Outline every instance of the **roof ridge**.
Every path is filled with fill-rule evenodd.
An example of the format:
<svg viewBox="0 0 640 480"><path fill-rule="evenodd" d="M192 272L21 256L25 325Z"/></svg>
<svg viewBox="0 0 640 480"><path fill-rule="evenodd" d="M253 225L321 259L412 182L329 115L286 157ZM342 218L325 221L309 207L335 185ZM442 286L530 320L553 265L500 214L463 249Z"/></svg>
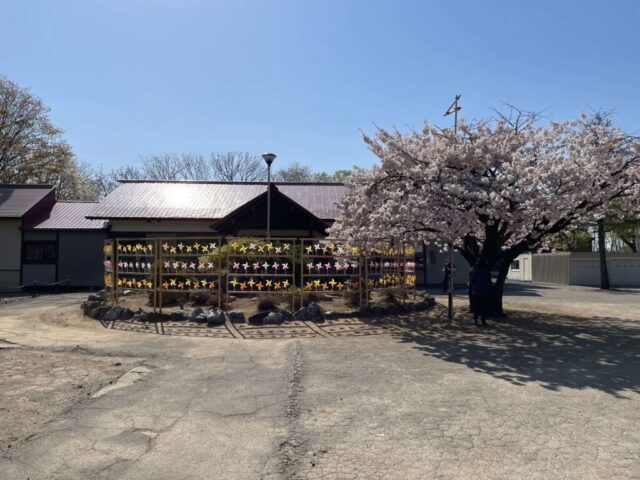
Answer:
<svg viewBox="0 0 640 480"><path fill-rule="evenodd" d="M86 200L66 199L59 199L55 201L57 202L55 203L80 203L95 204L100 203L99 200Z"/></svg>
<svg viewBox="0 0 640 480"><path fill-rule="evenodd" d="M49 189L53 188L53 185L47 184L24 184L16 183L18 184L8 183L0 183L0 188L20 188Z"/></svg>
<svg viewBox="0 0 640 480"><path fill-rule="evenodd" d="M118 179L117 181L121 183L156 183L179 184L210 184L233 185L267 185L268 182L264 181L230 181L208 180L167 180L145 179ZM322 186L327 185L344 186L344 183L340 182L315 182L311 181L305 182L294 182L272 181L271 183L275 185L297 185L304 186L317 185Z"/></svg>

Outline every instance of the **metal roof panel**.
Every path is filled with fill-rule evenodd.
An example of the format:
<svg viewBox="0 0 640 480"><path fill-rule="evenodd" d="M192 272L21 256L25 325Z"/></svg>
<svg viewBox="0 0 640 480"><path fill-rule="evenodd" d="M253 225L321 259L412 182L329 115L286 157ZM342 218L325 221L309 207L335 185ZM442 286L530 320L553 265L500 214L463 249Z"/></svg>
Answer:
<svg viewBox="0 0 640 480"><path fill-rule="evenodd" d="M54 189L51 185L6 184L0 184L0 218L21 218L32 208Z"/></svg>
<svg viewBox="0 0 640 480"><path fill-rule="evenodd" d="M264 192L266 188L266 182L190 182L168 181L126 181L104 199L89 212L88 216L92 218L122 218L133 219L137 218L206 219L220 219ZM280 191L318 217L324 219L334 219L338 214L335 204L344 194L345 187L341 184L299 183L274 182Z"/></svg>
<svg viewBox="0 0 640 480"><path fill-rule="evenodd" d="M58 201L53 206L47 218L32 227L33 229L38 230L100 230L106 227L104 220L90 220L85 217L97 204L96 202L86 202Z"/></svg>

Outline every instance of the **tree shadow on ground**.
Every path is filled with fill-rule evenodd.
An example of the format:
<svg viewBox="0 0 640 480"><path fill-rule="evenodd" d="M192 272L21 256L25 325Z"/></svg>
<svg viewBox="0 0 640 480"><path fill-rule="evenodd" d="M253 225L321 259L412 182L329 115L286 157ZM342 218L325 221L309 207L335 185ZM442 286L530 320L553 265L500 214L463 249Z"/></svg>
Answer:
<svg viewBox="0 0 640 480"><path fill-rule="evenodd" d="M504 286L504 296L508 296L512 295L519 296L527 296L542 297L545 290L551 290L558 289L553 287L537 284L533 284L526 282L507 281Z"/></svg>
<svg viewBox="0 0 640 480"><path fill-rule="evenodd" d="M488 374L516 385L523 385L534 382L553 391L561 387L576 389L593 388L622 398L625 391L640 392L640 322L613 318L589 318L537 312L508 311L508 317L497 321L490 321L488 328L474 327L471 314L459 313L453 326L447 326L447 309L437 304L431 311L388 318L375 324L391 329L399 341L412 344L426 355L461 364L475 371Z"/></svg>
<svg viewBox="0 0 640 480"><path fill-rule="evenodd" d="M558 290L558 287L535 284L529 282L507 281L504 288L504 297L513 295L516 296L523 296L542 297L545 290ZM427 286L420 286L416 288L432 295L447 295L447 291L443 292L441 285L429 285ZM466 297L468 290L466 285L455 285L455 292L456 296Z"/></svg>

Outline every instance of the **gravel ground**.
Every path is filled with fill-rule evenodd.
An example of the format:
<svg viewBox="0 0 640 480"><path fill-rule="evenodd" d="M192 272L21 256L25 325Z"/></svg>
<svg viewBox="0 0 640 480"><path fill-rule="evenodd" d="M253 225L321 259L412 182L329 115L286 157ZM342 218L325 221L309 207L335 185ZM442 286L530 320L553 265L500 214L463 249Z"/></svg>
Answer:
<svg viewBox="0 0 640 480"><path fill-rule="evenodd" d="M71 348L66 351L53 351L45 349L19 348L0 348L0 393L0 451L16 447L31 435L37 432L42 425L58 417L71 407L87 401L90 396L106 384L111 383L136 363L134 359L99 355L76 348Z"/></svg>
<svg viewBox="0 0 640 480"><path fill-rule="evenodd" d="M508 300L509 318L480 329L473 327L460 298L455 326L447 327L442 306L429 313L396 318L397 333L365 337L262 340L169 337L103 329L98 322L84 321L78 314L79 296L68 295L32 300L3 309L0 315L0 338L22 345L12 351L22 363L43 353L43 362L66 365L62 370L51 369L51 382L61 382L67 363L78 362L74 355L97 357L80 368L69 385L90 385L86 372L103 370L102 379L86 389L92 391L113 379L116 358L143 364L124 376L116 388L97 397L70 398L70 405L31 425L36 432L0 455L0 478L23 479L319 479L587 479L640 478L640 320L623 318L636 308L618 300L607 303L607 316L567 313L571 303L585 303L567 290L567 305L538 295ZM55 404L47 394L32 397L42 411ZM25 381L16 379L26 396L30 386L47 384L44 380Z"/></svg>

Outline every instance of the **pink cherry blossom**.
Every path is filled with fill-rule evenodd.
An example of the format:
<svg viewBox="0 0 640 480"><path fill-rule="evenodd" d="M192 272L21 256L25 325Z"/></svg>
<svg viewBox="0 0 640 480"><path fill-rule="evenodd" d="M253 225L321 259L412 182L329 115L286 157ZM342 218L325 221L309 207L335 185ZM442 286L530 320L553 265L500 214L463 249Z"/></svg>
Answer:
<svg viewBox="0 0 640 480"><path fill-rule="evenodd" d="M329 231L331 237L347 239L351 243L362 247L392 238L400 242L421 242L432 243L446 250L450 243L470 262L499 270L497 287L501 289L511 261L519 254L539 248L555 236L584 220L601 218L606 214L631 209L640 197L640 145L637 139L622 132L603 114L582 115L575 121L542 123L517 109L492 121L459 122L457 134L450 128L441 129L426 123L422 130L407 133L377 129L375 137L365 136L364 141L381 162L370 169L356 168L347 180L347 192L338 203L341 214Z"/></svg>

